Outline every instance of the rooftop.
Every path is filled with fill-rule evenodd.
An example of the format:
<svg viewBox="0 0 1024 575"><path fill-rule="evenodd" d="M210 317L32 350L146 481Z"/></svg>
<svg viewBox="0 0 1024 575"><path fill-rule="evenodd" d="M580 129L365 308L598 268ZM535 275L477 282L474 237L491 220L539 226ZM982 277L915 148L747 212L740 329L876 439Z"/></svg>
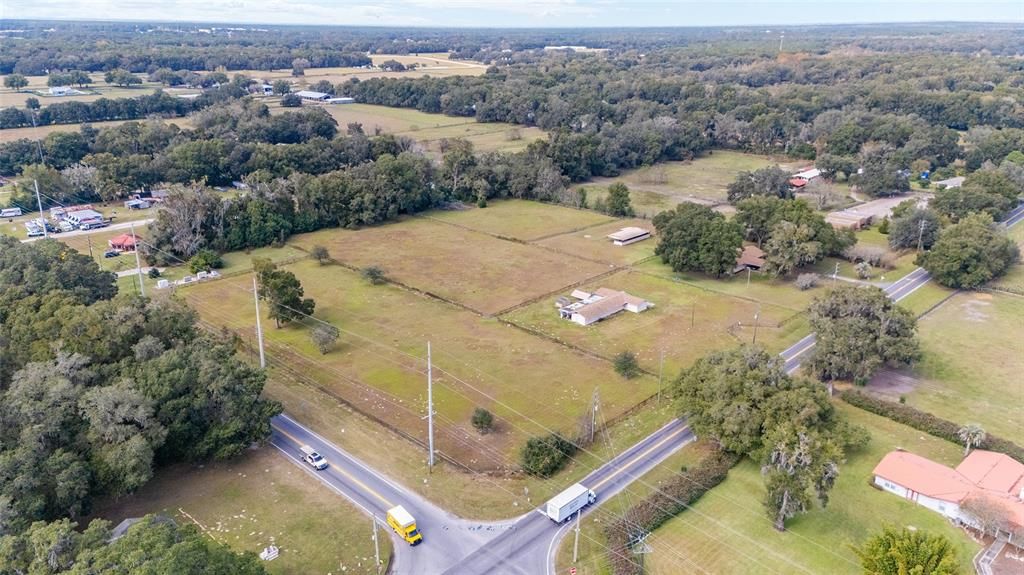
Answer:
<svg viewBox="0 0 1024 575"><path fill-rule="evenodd" d="M610 239L620 241L625 241L647 234L652 233L647 229L636 227L626 227L606 236Z"/></svg>

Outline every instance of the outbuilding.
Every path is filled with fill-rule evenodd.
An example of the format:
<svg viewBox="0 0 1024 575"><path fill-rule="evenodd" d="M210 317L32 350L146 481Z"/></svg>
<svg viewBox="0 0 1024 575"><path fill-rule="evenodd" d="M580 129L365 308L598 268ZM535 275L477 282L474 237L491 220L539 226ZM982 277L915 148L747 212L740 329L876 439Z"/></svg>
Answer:
<svg viewBox="0 0 1024 575"><path fill-rule="evenodd" d="M294 93L296 96L305 101L320 102L326 102L331 99L330 94L320 92L303 90Z"/></svg>
<svg viewBox="0 0 1024 575"><path fill-rule="evenodd" d="M651 232L646 229L638 227L625 227L614 233L608 235L607 238L611 239L615 246L623 246L645 240L651 237Z"/></svg>

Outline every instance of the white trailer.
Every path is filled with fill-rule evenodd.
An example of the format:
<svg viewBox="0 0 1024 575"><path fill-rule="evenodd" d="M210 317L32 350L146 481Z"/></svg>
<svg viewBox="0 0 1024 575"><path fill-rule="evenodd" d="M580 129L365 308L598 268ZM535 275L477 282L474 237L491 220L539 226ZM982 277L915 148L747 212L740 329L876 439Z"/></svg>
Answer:
<svg viewBox="0 0 1024 575"><path fill-rule="evenodd" d="M576 483L553 498L546 504L546 515L558 524L570 518L578 511L587 505L596 501L596 494L591 490L578 483Z"/></svg>

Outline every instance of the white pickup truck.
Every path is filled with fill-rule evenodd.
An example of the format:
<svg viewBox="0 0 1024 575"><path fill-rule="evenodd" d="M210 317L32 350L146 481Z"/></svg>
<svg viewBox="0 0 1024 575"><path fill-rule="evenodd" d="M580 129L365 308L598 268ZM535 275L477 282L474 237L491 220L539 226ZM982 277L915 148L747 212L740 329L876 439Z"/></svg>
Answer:
<svg viewBox="0 0 1024 575"><path fill-rule="evenodd" d="M329 464L326 459L313 449L312 447L305 445L300 449L303 454L303 460L317 470L322 470L327 468Z"/></svg>

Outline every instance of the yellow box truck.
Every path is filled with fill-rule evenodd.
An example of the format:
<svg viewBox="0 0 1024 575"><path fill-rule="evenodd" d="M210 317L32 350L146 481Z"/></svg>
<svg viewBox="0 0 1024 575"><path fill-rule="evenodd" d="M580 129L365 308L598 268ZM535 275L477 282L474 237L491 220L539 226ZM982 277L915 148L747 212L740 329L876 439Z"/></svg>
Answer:
<svg viewBox="0 0 1024 575"><path fill-rule="evenodd" d="M423 539L421 534L418 530L415 520L411 514L399 505L389 510L387 514L387 523L406 541L411 545L418 545Z"/></svg>

